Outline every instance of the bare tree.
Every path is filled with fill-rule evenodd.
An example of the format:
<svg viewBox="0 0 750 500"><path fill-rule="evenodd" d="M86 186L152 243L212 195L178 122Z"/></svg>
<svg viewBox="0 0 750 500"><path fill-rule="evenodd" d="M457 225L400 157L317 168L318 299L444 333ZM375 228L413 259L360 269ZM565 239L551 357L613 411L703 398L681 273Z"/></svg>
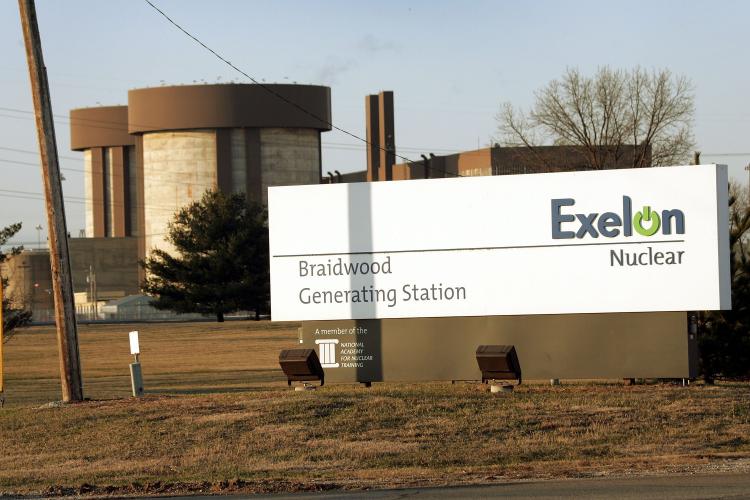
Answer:
<svg viewBox="0 0 750 500"><path fill-rule="evenodd" d="M692 129L694 102L692 84L685 76L673 76L668 70L650 71L639 68L627 71L601 67L592 78L585 76L577 69L568 69L560 80L555 79L536 92L534 105L527 114L505 102L496 117L498 124L498 142L506 146L522 146L534 151L536 147L546 145L569 145L578 146L588 166L593 169L600 169L627 161L633 167L658 166L686 163L693 146Z"/></svg>

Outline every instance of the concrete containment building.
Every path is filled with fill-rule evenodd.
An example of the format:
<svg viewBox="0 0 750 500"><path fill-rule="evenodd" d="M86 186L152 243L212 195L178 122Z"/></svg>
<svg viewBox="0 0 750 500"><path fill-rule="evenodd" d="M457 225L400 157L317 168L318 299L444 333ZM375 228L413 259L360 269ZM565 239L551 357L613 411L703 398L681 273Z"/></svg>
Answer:
<svg viewBox="0 0 750 500"><path fill-rule="evenodd" d="M70 113L71 129L71 149L83 152L85 169L85 238L72 238L69 245L77 304L86 307L108 300L138 293L142 274L138 264L154 248L172 250L165 238L169 224L176 211L197 200L209 189L218 189L226 193L245 193L249 199L266 204L268 186L321 183L321 132L331 130L331 91L325 86L274 84L222 84L177 86L137 89L128 92L128 105L73 109ZM12 278L8 295L20 306L32 309L35 320L47 320L51 313L49 252L35 249L12 257L3 266L3 274Z"/></svg>
<svg viewBox="0 0 750 500"><path fill-rule="evenodd" d="M85 151L87 161L87 187L86 236L135 236L140 239L139 254L142 259L153 248L172 250L165 239L168 224L177 210L199 199L207 189L245 193L250 199L266 204L268 186L321 183L321 148L320 133L331 129L330 88L322 86L271 84L223 84L160 87L130 90L127 106L78 109L71 112L71 148Z"/></svg>

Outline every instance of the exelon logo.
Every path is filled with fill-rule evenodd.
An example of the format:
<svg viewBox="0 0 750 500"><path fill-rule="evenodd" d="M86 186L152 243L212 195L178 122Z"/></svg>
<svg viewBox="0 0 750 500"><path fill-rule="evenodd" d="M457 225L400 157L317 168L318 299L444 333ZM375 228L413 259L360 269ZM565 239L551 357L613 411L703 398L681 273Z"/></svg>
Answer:
<svg viewBox="0 0 750 500"><path fill-rule="evenodd" d="M644 205L641 210L633 213L631 197L627 196L622 196L622 210L619 214L615 212L595 213L563 213L566 207L573 207L576 203L575 199L571 198L551 199L551 230L553 239L568 239L589 237L596 238L600 236L612 238L622 235L628 237L633 236L633 230L643 236L652 236L660 232L665 235L685 233L685 215L680 209L673 209L658 211L654 209L649 205ZM579 225L577 229L569 224L577 221ZM563 230L563 227L576 230Z"/></svg>

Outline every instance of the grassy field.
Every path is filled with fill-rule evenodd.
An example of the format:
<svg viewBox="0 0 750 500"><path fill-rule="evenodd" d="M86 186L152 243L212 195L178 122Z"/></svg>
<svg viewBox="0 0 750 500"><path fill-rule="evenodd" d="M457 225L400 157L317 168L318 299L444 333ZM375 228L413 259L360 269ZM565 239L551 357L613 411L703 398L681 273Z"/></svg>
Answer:
<svg viewBox="0 0 750 500"><path fill-rule="evenodd" d="M289 391L277 366L277 351L296 342L296 325L238 322L132 326L140 330L145 382L152 394L139 400L129 398L127 325L81 327L81 346L87 395L95 400L77 405L50 407L40 404L58 398L55 340L50 329L31 329L7 344L8 406L0 412L0 492L62 494L149 494L187 492L287 491L483 483L527 478L576 477L677 472L750 471L750 386L743 384L685 388L671 385L565 384L559 387L525 384L511 394L493 395L481 384L375 384L370 390L357 386L327 386L314 392Z"/></svg>
<svg viewBox="0 0 750 500"><path fill-rule="evenodd" d="M221 323L175 323L116 325L79 325L79 339L85 396L94 399L119 398L131 395L129 365L133 360L129 350L128 331L139 330L142 367L146 392L174 394L247 391L263 387L281 386L284 379L277 362L280 349L295 347L299 323L278 323L246 321ZM32 327L21 332L5 346L6 406L40 404L60 399L59 364L54 327Z"/></svg>

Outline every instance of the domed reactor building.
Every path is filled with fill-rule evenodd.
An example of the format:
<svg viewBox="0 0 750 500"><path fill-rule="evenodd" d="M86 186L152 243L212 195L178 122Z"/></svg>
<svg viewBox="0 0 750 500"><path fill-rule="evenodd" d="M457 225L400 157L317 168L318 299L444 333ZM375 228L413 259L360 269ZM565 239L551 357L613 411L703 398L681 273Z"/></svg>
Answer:
<svg viewBox="0 0 750 500"><path fill-rule="evenodd" d="M154 248L170 251L171 247L166 240L167 225L177 210L200 198L206 190L217 189L227 193L245 193L248 198L266 204L268 186L321 183L321 132L331 129L331 107L330 88L322 86L273 84L221 84L177 86L136 89L129 92L127 106L83 108L71 111L71 149L85 152L86 236L90 238L135 237L138 241L138 256L141 260Z"/></svg>

